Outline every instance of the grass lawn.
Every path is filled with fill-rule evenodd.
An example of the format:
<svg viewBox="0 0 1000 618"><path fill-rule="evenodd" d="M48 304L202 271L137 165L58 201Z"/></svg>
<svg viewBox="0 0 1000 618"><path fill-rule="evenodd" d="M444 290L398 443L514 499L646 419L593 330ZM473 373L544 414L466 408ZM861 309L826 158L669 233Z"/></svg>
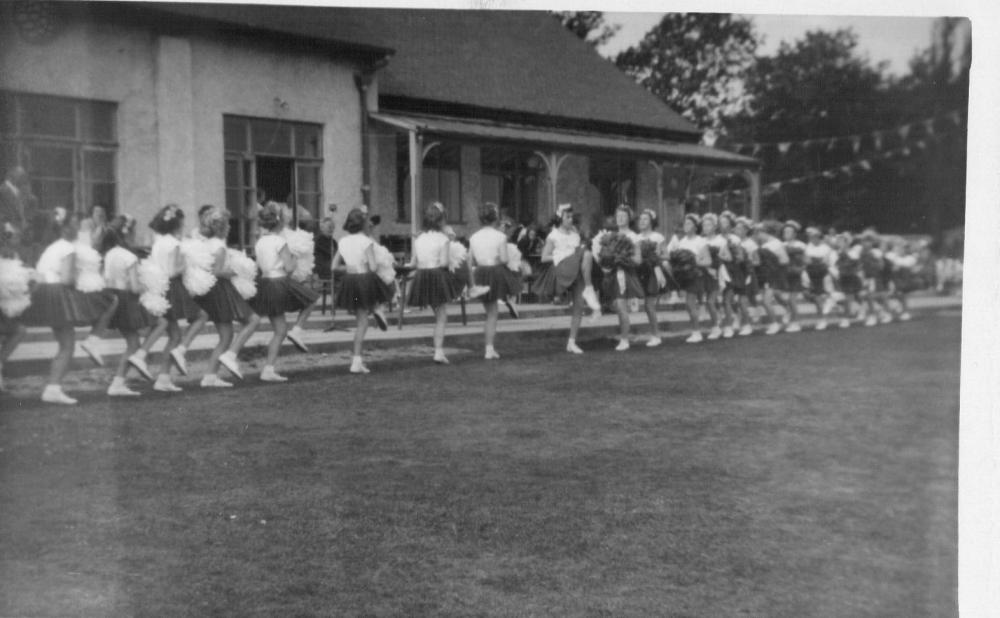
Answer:
<svg viewBox="0 0 1000 618"><path fill-rule="evenodd" d="M469 356L449 368L412 360L379 363L368 378L319 372L295 375L294 383L112 402L100 397L71 410L30 403L0 412L0 616L390 616L945 616L957 614L957 453L960 317L938 316L904 324L686 346L674 340L659 349L614 353L607 341L594 342L582 358L561 353L564 340L552 337L499 341L504 360L490 364Z"/></svg>

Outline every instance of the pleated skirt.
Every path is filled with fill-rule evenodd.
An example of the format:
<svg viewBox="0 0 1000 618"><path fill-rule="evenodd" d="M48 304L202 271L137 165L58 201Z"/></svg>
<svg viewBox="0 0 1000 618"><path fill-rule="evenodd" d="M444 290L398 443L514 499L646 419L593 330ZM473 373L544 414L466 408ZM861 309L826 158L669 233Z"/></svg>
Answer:
<svg viewBox="0 0 1000 618"><path fill-rule="evenodd" d="M257 293L249 302L250 306L258 315L272 317L291 312L298 312L312 305L319 296L316 292L299 282L287 277L280 277L276 278L257 278Z"/></svg>
<svg viewBox="0 0 1000 618"><path fill-rule="evenodd" d="M25 325L59 328L92 325L110 306L115 296L105 291L84 293L71 286L58 283L39 283L31 291L31 304L23 315Z"/></svg>
<svg viewBox="0 0 1000 618"><path fill-rule="evenodd" d="M521 279L519 274L512 271L505 265L479 266L474 270L474 281L476 285L486 286L490 288L489 292L480 298L485 302L495 302L520 293L521 289Z"/></svg>
<svg viewBox="0 0 1000 618"><path fill-rule="evenodd" d="M230 279L219 277L213 287L204 295L193 298L195 303L208 314L210 320L217 323L224 323L238 321L243 321L251 317L254 313L247 301L241 297Z"/></svg>
<svg viewBox="0 0 1000 618"><path fill-rule="evenodd" d="M192 323L198 316L201 310L183 284L182 277L179 275L170 279L167 294L167 300L170 306L164 316L167 320L174 321L185 320Z"/></svg>
<svg viewBox="0 0 1000 618"><path fill-rule="evenodd" d="M547 302L562 295L573 288L582 278L582 252L578 250L570 256L563 259L556 266L551 263L542 265L538 277L532 287L532 291L543 302Z"/></svg>
<svg viewBox="0 0 1000 618"><path fill-rule="evenodd" d="M624 270L624 286L622 286L618 276L617 269L612 271L603 273L602 282L602 292L605 298L617 300L621 299L644 298L645 294L643 287L638 278L635 271L631 270Z"/></svg>
<svg viewBox="0 0 1000 618"><path fill-rule="evenodd" d="M336 307L354 313L360 310L368 312L389 301L393 295L393 289L381 280L374 271L365 273L354 273L343 276L341 280L341 286L337 293L335 303Z"/></svg>
<svg viewBox="0 0 1000 618"><path fill-rule="evenodd" d="M426 268L416 270L410 286L408 305L418 307L436 307L452 301L461 293L461 282L446 268Z"/></svg>
<svg viewBox="0 0 1000 618"><path fill-rule="evenodd" d="M137 293L115 289L110 291L118 298L118 303L110 322L109 326L123 333L136 332L156 324L156 318L149 313L141 304Z"/></svg>

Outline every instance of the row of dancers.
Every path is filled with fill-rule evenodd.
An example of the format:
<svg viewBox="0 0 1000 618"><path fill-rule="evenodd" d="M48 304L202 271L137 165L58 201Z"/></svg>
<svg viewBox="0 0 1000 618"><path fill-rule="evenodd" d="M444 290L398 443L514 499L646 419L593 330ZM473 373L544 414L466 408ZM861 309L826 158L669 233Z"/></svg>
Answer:
<svg viewBox="0 0 1000 618"><path fill-rule="evenodd" d="M188 374L186 352L209 319L219 336L200 384L207 389L233 386L220 375L222 369L242 380L238 354L265 317L273 326L260 379L267 382L287 381L275 368L285 338L305 353L304 326L319 297L306 283L313 266L312 236L290 226L291 212L286 205L269 202L259 212L261 235L254 248L254 259L225 245L230 217L225 210L208 204L197 211L197 225L185 235L185 213L173 203L161 209L149 224L156 235L148 258L140 261L119 230L108 231L99 254L79 233L79 217L60 208L52 212L52 238L33 270L22 265L9 245L0 258L0 352L6 361L23 336L25 325L50 326L58 346L42 396L44 402L76 404L61 388L76 344L74 327L91 326L91 333L79 345L95 363L104 364L97 343L111 328L119 332L127 344L107 391L110 396L137 396L125 380L131 370L151 381L155 391L176 392L173 373ZM802 229L795 221L756 223L729 213L685 216L682 232L666 241L654 211L618 206L613 224L584 243L571 204L560 205L541 254L541 269L531 289L543 301L569 297L571 308L568 353L583 354L576 341L585 305L599 318L602 304L613 306L621 327L617 351L630 349L629 304L641 301L649 318L650 348L663 343L656 313L659 296L669 291L684 292L691 322L690 343L754 333L754 305L771 321L765 333L800 332L797 306L803 295L818 306L821 330L838 306L842 328L856 318L871 326L893 313L907 320L904 272L913 272L916 258L899 249L882 253L875 232L827 237L814 228L805 229L808 243L797 239ZM500 208L488 202L480 210L481 227L464 245L454 240L440 203L433 203L423 212L422 231L412 242L412 278L401 296L393 256L373 239L366 208L349 211L332 269L342 281L334 305L356 316L350 373L369 374L361 352L370 317L385 330L382 307L395 300L434 310L433 362L448 364L444 351L447 305L461 296L481 299L485 306L484 359L500 359L495 346L499 303L505 302L514 317L518 315L510 299L521 292L521 253L500 229ZM168 338L158 364L149 360L154 346L165 334ZM706 338L701 331L701 309L708 311L712 323Z"/></svg>

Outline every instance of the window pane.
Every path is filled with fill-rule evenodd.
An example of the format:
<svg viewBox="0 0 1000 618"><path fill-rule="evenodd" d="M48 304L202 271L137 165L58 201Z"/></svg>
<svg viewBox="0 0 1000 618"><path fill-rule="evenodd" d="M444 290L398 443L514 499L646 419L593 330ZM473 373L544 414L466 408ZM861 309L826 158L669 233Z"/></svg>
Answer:
<svg viewBox="0 0 1000 618"><path fill-rule="evenodd" d="M439 192L440 200L445 204L448 221L453 222L462 221L461 210L460 173L456 170L442 170L440 173L440 183Z"/></svg>
<svg viewBox="0 0 1000 618"><path fill-rule="evenodd" d="M240 171L241 165L241 160L231 159L225 159L225 187L230 188L241 188L241 176Z"/></svg>
<svg viewBox="0 0 1000 618"><path fill-rule="evenodd" d="M65 147L31 145L29 151L29 171L32 176L53 178L73 179L73 149Z"/></svg>
<svg viewBox="0 0 1000 618"><path fill-rule="evenodd" d="M312 217L313 221L318 220L318 216L320 203L320 195L311 193L297 193L297 202L298 206L307 210Z"/></svg>
<svg viewBox="0 0 1000 618"><path fill-rule="evenodd" d="M317 165L309 165L299 164L296 166L297 178L297 189L302 192L316 193L320 193L320 167Z"/></svg>
<svg viewBox="0 0 1000 618"><path fill-rule="evenodd" d="M70 210L74 209L73 190L73 182L69 180L62 181L58 180L48 180L32 179L32 189L38 200L39 207L43 209L51 209L59 206L64 207Z"/></svg>
<svg viewBox="0 0 1000 618"><path fill-rule="evenodd" d="M291 145L290 126L286 123L281 123L273 121L257 120L251 120L251 142L253 151L257 153L267 153L291 155Z"/></svg>
<svg viewBox="0 0 1000 618"><path fill-rule="evenodd" d="M83 207L87 210L99 205L104 207L109 217L115 214L117 211L115 200L115 183L89 183L85 185L85 194Z"/></svg>
<svg viewBox="0 0 1000 618"><path fill-rule="evenodd" d="M432 152L437 154L437 164L441 169L460 170L460 148L455 145L450 145L444 144L435 148Z"/></svg>
<svg viewBox="0 0 1000 618"><path fill-rule="evenodd" d="M500 176L489 174L485 174L481 176L482 202L492 202L499 205L501 201L500 196Z"/></svg>
<svg viewBox="0 0 1000 618"><path fill-rule="evenodd" d="M21 134L68 137L66 138L76 138L75 104L71 101L50 97L26 96L21 98Z"/></svg>
<svg viewBox="0 0 1000 618"><path fill-rule="evenodd" d="M115 105L111 103L95 102L85 102L80 104L82 137L87 140L115 142Z"/></svg>
<svg viewBox="0 0 1000 618"><path fill-rule="evenodd" d="M434 201L441 201L439 194L438 183L438 177L436 169L425 166L422 173L421 182L422 195L423 203L418 205L418 210L422 210L423 206Z"/></svg>
<svg viewBox="0 0 1000 618"><path fill-rule="evenodd" d="M224 150L231 151L248 152L246 136L246 120L229 117L224 117Z"/></svg>
<svg viewBox="0 0 1000 618"><path fill-rule="evenodd" d="M84 166L85 180L100 180L113 182L116 178L115 173L115 168L114 153L105 151L84 151Z"/></svg>
<svg viewBox="0 0 1000 618"><path fill-rule="evenodd" d="M312 158L322 158L321 132L321 128L309 125L297 125L295 128L295 143L297 156Z"/></svg>
<svg viewBox="0 0 1000 618"><path fill-rule="evenodd" d="M242 192L238 189L231 189L227 188L225 192L226 198L225 206L227 210L235 215L239 215L242 210L242 203L241 196Z"/></svg>

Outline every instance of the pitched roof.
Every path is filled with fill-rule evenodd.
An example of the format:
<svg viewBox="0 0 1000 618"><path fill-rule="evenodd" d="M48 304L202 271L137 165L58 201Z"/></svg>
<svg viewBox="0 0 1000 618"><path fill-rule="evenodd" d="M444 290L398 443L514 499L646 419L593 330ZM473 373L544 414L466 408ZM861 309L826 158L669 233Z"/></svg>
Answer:
<svg viewBox="0 0 1000 618"><path fill-rule="evenodd" d="M457 114L488 115L520 121L696 142L701 133L678 113L636 83L565 28L550 13L539 11L376 9L310 6L140 3L156 10L198 19L346 44L395 51L386 67L379 74L380 103L385 107Z"/></svg>

